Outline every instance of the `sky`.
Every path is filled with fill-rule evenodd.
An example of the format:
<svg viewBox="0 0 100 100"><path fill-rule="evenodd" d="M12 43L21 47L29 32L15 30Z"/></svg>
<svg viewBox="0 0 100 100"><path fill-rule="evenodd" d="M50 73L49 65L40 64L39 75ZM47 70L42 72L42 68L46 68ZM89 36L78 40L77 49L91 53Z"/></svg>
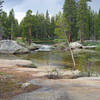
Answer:
<svg viewBox="0 0 100 100"><path fill-rule="evenodd" d="M7 13L13 8L15 12L15 16L18 20L20 22L25 15L26 11L30 9L33 11L33 15L34 14L38 11L40 13L45 13L48 8L49 13L51 16L56 14L60 11L62 11L63 3L64 5L64 0L5 0L5 1L4 5L3 10L7 12ZM98 11L100 8L100 0L92 0L91 4L90 2L89 4L94 11Z"/></svg>

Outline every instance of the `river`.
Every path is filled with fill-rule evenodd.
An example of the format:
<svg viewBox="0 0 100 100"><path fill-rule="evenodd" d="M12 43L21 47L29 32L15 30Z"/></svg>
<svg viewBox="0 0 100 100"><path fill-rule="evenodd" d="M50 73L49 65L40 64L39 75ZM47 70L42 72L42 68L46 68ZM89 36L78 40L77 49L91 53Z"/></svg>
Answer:
<svg viewBox="0 0 100 100"><path fill-rule="evenodd" d="M31 52L30 54L18 55L1 55L0 58L7 59L5 58L9 59L7 58L12 59L19 59L19 58L23 59L30 60L35 64L40 67L48 66L53 67L68 69L72 69L73 66L71 56L69 51L64 51L54 50L50 49L53 47L50 45L42 45L40 49L36 51ZM75 59L76 63L76 68L82 71L85 71L98 72L99 74L100 70L100 54L94 51L95 52L91 52L91 50L87 52L78 52L74 54Z"/></svg>
<svg viewBox="0 0 100 100"><path fill-rule="evenodd" d="M30 60L38 66L42 67L47 66L67 69L72 69L73 67L72 59L69 51L64 51L54 50L50 49L53 47L49 45L42 45L42 47L40 49L29 54L23 55L17 55L17 57L21 57L19 58ZM78 52L74 53L74 55L76 63L76 68L82 71L85 71L98 72L99 74L100 70L100 54L95 51L91 50L87 50L84 52Z"/></svg>

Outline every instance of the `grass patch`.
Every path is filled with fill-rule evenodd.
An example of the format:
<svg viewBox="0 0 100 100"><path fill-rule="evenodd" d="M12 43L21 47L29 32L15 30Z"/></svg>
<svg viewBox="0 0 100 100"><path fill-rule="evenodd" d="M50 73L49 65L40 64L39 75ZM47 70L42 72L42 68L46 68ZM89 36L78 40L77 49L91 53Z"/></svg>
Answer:
<svg viewBox="0 0 100 100"><path fill-rule="evenodd" d="M96 51L99 52L100 52L100 46L99 44L96 48Z"/></svg>
<svg viewBox="0 0 100 100"><path fill-rule="evenodd" d="M66 42L66 40L64 39L54 39L53 42L56 43Z"/></svg>
<svg viewBox="0 0 100 100"><path fill-rule="evenodd" d="M100 43L96 42L84 42L83 45L86 46L95 46L100 45Z"/></svg>

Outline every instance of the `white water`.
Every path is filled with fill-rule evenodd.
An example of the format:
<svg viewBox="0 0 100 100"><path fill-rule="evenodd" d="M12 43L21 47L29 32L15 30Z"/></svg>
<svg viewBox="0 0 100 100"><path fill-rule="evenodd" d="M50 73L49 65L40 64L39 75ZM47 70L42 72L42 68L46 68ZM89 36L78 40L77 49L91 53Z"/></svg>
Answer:
<svg viewBox="0 0 100 100"><path fill-rule="evenodd" d="M40 49L37 51L51 51L51 47L53 46L47 45L41 45Z"/></svg>

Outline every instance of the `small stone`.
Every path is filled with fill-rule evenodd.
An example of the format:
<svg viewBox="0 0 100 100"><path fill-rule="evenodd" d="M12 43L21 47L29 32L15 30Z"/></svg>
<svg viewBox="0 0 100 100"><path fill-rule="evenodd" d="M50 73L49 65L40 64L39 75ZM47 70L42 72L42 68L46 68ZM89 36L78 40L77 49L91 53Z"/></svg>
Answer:
<svg viewBox="0 0 100 100"><path fill-rule="evenodd" d="M22 88L25 88L29 86L30 85L32 84L30 83L23 83L22 86Z"/></svg>

